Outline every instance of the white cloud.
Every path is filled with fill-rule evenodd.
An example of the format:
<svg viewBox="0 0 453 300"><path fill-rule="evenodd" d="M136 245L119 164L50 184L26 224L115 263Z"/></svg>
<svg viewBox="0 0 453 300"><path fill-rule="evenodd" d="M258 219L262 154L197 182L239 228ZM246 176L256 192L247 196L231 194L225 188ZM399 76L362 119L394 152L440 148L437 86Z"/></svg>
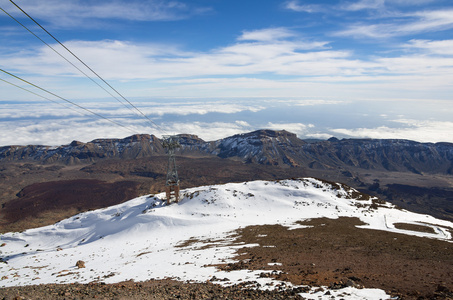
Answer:
<svg viewBox="0 0 453 300"><path fill-rule="evenodd" d="M278 40L296 36L294 35L296 34L286 28L268 28L266 29L257 30L251 31L243 31L242 35L237 39L240 41L259 41L263 42Z"/></svg>
<svg viewBox="0 0 453 300"><path fill-rule="evenodd" d="M443 9L445 10L425 11L421 11L410 13L396 15L391 22L386 21L373 24L367 23L362 23L350 25L347 29L338 31L335 35L342 36L364 37L375 38L384 38L396 36L402 36L420 33L446 30L453 28L453 9Z"/></svg>
<svg viewBox="0 0 453 300"><path fill-rule="evenodd" d="M298 12L303 12L312 13L324 11L324 9L321 5L311 4L307 4L301 5L299 1L295 0L293 0L285 3L284 7L287 9L292 10Z"/></svg>
<svg viewBox="0 0 453 300"><path fill-rule="evenodd" d="M385 0L359 0L361 1L354 2L350 2L343 5L342 4L342 9L351 11L355 11L367 9L380 9L384 8L385 4Z"/></svg>
<svg viewBox="0 0 453 300"><path fill-rule="evenodd" d="M423 11L415 13L414 16L419 17L419 21L407 24L400 29L401 32L410 32L408 33L417 32L423 32L435 30L443 30L453 28L453 9L448 9L439 10L431 11Z"/></svg>
<svg viewBox="0 0 453 300"><path fill-rule="evenodd" d="M251 126L248 122L244 121L236 121L235 123L240 126L247 128L251 128Z"/></svg>
<svg viewBox="0 0 453 300"><path fill-rule="evenodd" d="M431 57L423 55L410 55L410 56L387 58L379 58L378 61L390 74L399 74L406 75L411 74L416 75L423 74L426 79L430 76L448 76L446 80L451 82L453 74L453 58L441 57Z"/></svg>
<svg viewBox="0 0 453 300"><path fill-rule="evenodd" d="M164 124L164 125L168 132L181 133L185 133L194 134L206 141L212 141L228 137L236 134L245 133L255 130L247 121L239 120L234 122L199 122L181 123L177 122Z"/></svg>
<svg viewBox="0 0 453 300"><path fill-rule="evenodd" d="M316 13L316 12L331 13L339 11L354 12L365 10L370 10L376 17L376 11L384 16L391 13L393 7L398 6L402 7L407 6L413 7L414 6L426 4L436 0L369 0L347 1L341 2L338 4L301 4L302 1L296 0L291 0L284 3L284 8L297 12Z"/></svg>
<svg viewBox="0 0 453 300"><path fill-rule="evenodd" d="M312 99L309 99L305 100L297 100L297 103L296 101L295 105L300 106L304 106L323 105L342 104L347 103L347 101L341 100L326 100Z"/></svg>
<svg viewBox="0 0 453 300"><path fill-rule="evenodd" d="M265 129L281 130L285 130L294 133L299 137L303 137L307 135L309 132L309 130L313 130L314 126L313 124L293 123L275 123L269 122L265 127L267 128Z"/></svg>
<svg viewBox="0 0 453 300"><path fill-rule="evenodd" d="M14 145L37 144L56 145L67 144L74 140L87 142L97 138L121 138L138 133L145 133L157 135L185 133L194 134L207 141L211 141L237 134L265 128L277 130L285 130L295 133L301 138L328 138L332 136L356 138L392 138L407 139L425 142L437 142L442 141L453 142L453 122L448 121L448 113L443 111L444 117L442 121L409 119L403 116L398 119L391 121L390 116L377 111L385 121L386 125L368 128L359 127L355 129L332 127L341 123L341 118L349 118L342 112L343 107L338 107L340 120L332 120L320 127L318 123L285 122L285 115L277 116L271 122L266 118L258 119L254 117L243 119L233 114L247 109L253 110L257 103L268 109L264 116L272 111L273 107L285 108L291 110L300 105L320 105L318 110L320 122L324 124L329 117L322 114L322 105L335 105L347 103L333 100L299 99L258 98L256 99L232 99L229 108L227 100L206 102L204 108L201 101L167 101L163 104L140 101L136 102L137 106L153 119L153 115L147 113L162 106L164 110L186 104L186 109L196 113L219 112L223 109L232 114L223 121L212 121L210 117L204 118L200 115L197 121L181 121L176 118L172 121L168 119L159 119L159 128L152 126L142 118L133 115L117 105L110 112L108 103L84 103L94 110L104 113L111 119L122 124L128 128L120 127L105 120L97 119L93 116L82 116L68 115L63 117L58 114L64 113L64 109L54 108L48 113L31 118L34 110L41 110L40 105L28 105L20 107L24 112L19 119L7 117L8 113L14 114L19 112L19 108L14 109L8 108L6 113L0 117L7 118L0 121L0 145ZM435 108L445 106L449 102L437 102L428 101L420 106L422 110L424 105L430 105L431 115L435 116ZM408 110L408 115L421 112L415 107L413 111ZM388 100L380 106L391 106L392 101ZM389 112L395 116L397 112ZM394 126L388 124L393 121Z"/></svg>
<svg viewBox="0 0 453 300"><path fill-rule="evenodd" d="M143 126L134 126L132 131L115 125L105 120L94 120L90 118L69 118L71 119L47 120L40 120L36 121L32 120L25 121L5 122L0 122L0 145L46 145L55 146L69 143L73 140L78 140L83 142L87 142L97 138L122 138L139 132L147 134L150 130Z"/></svg>
<svg viewBox="0 0 453 300"><path fill-rule="evenodd" d="M99 26L99 21L123 20L142 21L168 21L184 19L194 15L206 13L211 10L209 7L202 7L193 5L183 1L167 0L127 1L120 0L108 1L86 1L78 0L68 1L48 0L44 2L40 1L25 0L16 3L36 19L43 19L57 27L94 27ZM12 14L20 14L18 10L12 4L8 4L6 8Z"/></svg>
<svg viewBox="0 0 453 300"><path fill-rule="evenodd" d="M307 133L305 136L305 138L316 139L326 140L332 137L333 137L333 135L328 133Z"/></svg>
<svg viewBox="0 0 453 300"><path fill-rule="evenodd" d="M236 101L211 101L207 100L192 101L190 99L183 101L175 101L169 100L164 102L140 101L131 101L139 110L152 119L155 116L162 116L169 114L185 116L194 114L203 115L210 113L214 113L233 114L245 111L256 112L265 109L264 105L240 103ZM69 104L59 105L58 103L34 102L26 102L21 105L13 104L2 104L0 101L1 106L0 115L0 119L10 120L27 118L34 119L45 119L87 116L92 117L96 117L85 110L83 110ZM87 101L82 101L73 102L107 118L115 118L134 117L138 115L142 119L140 113L128 105L126 106L114 101L99 100L95 102Z"/></svg>
<svg viewBox="0 0 453 300"><path fill-rule="evenodd" d="M413 39L415 40L411 40L406 44L402 47L406 48L418 50L425 50L427 54L446 55L450 56L453 55L453 40L438 40L434 41L430 40L419 40Z"/></svg>
<svg viewBox="0 0 453 300"><path fill-rule="evenodd" d="M78 54L84 61L105 78L126 80L215 75L231 75L269 73L298 75L316 74L323 75L344 72L350 73L361 68L366 68L368 63L348 59L350 53L346 51L335 51L326 49L327 42L282 41L272 41L256 43L240 43L204 53L185 52L170 46L147 44L142 45L125 42L104 40L95 42L73 41L64 43L74 52ZM20 53L16 56L8 55L9 64L11 69L21 70L46 75L71 77L75 75L80 76L77 71L45 46L36 53L27 55Z"/></svg>
<svg viewBox="0 0 453 300"><path fill-rule="evenodd" d="M382 126L374 128L341 129L332 129L331 132L354 138L364 138L387 139L405 139L423 142L437 142L441 141L446 142L453 142L453 122L439 121L433 121L429 120L425 121L401 119L394 121L403 125L403 127L392 128L387 126Z"/></svg>
<svg viewBox="0 0 453 300"><path fill-rule="evenodd" d="M98 100L100 101L78 101L79 104L115 122L116 124L83 111L82 115L70 109L52 103L40 102L31 102L16 104L1 103L0 118L0 145L25 144L36 144L55 145L66 144L74 140L87 142L97 138L119 138L139 133L147 133L159 136L170 132L175 133L187 133L196 134L205 139L218 139L241 132L246 132L252 129L251 125L245 120L238 120L234 122L173 122L161 124L157 127L150 123L137 112L129 109L114 101ZM211 113L234 114L245 111L258 112L266 107L254 101L243 103L237 100L215 100L210 101L202 100L167 99L166 101L154 102L143 100L132 101L136 106L155 123L160 123L162 117L168 114L185 116L193 114L204 115Z"/></svg>
<svg viewBox="0 0 453 300"><path fill-rule="evenodd" d="M159 103L152 106L145 104L141 106L140 110L144 112L147 115L157 115L162 116L166 114L187 115L193 114L197 114L202 115L210 113L218 113L231 114L238 113L243 111L247 111L256 112L265 108L259 105L251 105L224 103L220 101L212 102L208 101L198 102L195 103L190 101L187 101L183 103L179 102L171 103L173 102Z"/></svg>
<svg viewBox="0 0 453 300"><path fill-rule="evenodd" d="M75 107L70 108L69 104L64 107L56 103L52 104L48 103L28 103L23 105L7 104L1 104L0 119L11 119L30 118L34 118L65 117L85 115L88 114L81 109L79 114ZM71 110L74 108L76 110Z"/></svg>
<svg viewBox="0 0 453 300"><path fill-rule="evenodd" d="M207 141L213 141L240 133L244 133L259 129L252 127L246 120L239 120L232 122L169 122L161 124L160 128L150 127L141 120L129 119L114 119L131 129L129 130L115 125L105 120L96 120L91 118L73 117L71 118L48 120L34 120L7 122L0 122L0 146L13 145L43 145L56 146L70 143L72 140L76 140L86 142L99 138L123 138L135 134L142 133L153 134L159 137L165 134L178 134L183 133L194 134Z"/></svg>
<svg viewBox="0 0 453 300"><path fill-rule="evenodd" d="M421 5L431 3L437 1L435 0L386 0L386 3L399 5L404 6L408 6Z"/></svg>

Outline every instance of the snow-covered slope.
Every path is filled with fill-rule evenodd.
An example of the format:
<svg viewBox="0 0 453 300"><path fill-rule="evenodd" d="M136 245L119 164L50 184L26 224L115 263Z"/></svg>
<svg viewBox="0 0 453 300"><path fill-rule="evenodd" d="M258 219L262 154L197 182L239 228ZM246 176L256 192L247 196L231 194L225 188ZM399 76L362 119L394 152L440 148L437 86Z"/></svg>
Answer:
<svg viewBox="0 0 453 300"><path fill-rule="evenodd" d="M260 271L239 271L223 272L209 265L230 262L236 248L228 245L232 232L240 227L263 224L280 224L290 227L299 226L294 222L305 219L322 217L337 218L342 216L359 218L365 223L362 227L423 236L436 239L451 240L451 234L444 227L453 228L453 223L436 219L430 216L417 214L397 209L387 203L380 203L374 198L369 198L346 186L307 178L281 181L259 181L193 188L182 191L183 196L180 203L166 206L163 194L140 197L119 205L80 214L50 226L28 230L21 233L9 233L1 235L0 255L5 263L0 263L0 286L7 286L49 283L61 283L102 281L108 283L117 282L131 279L136 281L169 277L185 280L206 281L213 276L230 279L223 284L233 284L241 280L255 280L264 285L273 279L259 277ZM421 224L432 227L435 233L426 233L396 229L393 224L397 222ZM183 243L188 240L217 240L216 247L203 247L202 242ZM367 295L375 295L377 299L386 295L381 291L367 291ZM77 268L75 263L80 260L84 261L87 268ZM355 290L358 299L364 290Z"/></svg>

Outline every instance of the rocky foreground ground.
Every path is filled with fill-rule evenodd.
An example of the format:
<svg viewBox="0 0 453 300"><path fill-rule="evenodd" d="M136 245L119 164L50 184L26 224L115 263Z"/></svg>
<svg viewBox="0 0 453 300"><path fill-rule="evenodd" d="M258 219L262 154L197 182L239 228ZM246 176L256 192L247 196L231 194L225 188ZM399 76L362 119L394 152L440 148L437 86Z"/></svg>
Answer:
<svg viewBox="0 0 453 300"><path fill-rule="evenodd" d="M0 289L0 299L98 299L176 299L303 299L297 294L299 289L290 289L282 291L265 291L250 289L244 289L240 286L228 287L224 287L211 283L184 283L168 280L158 281L153 280L139 283L129 282L125 282L114 284L107 284L97 283L87 284L53 285L55 284Z"/></svg>

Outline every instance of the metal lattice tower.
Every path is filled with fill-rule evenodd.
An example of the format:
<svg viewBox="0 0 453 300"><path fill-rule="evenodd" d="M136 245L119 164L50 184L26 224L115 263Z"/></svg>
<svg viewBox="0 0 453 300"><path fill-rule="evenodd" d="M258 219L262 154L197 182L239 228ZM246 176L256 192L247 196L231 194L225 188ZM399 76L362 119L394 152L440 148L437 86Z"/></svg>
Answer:
<svg viewBox="0 0 453 300"><path fill-rule="evenodd" d="M179 141L179 137L174 135L164 135L163 138L163 147L167 149L168 157L168 161L166 183L166 187L167 204L170 204L172 202L179 202L179 192L180 190L179 185L179 181L176 164L174 153L175 155L175 149L180 147Z"/></svg>

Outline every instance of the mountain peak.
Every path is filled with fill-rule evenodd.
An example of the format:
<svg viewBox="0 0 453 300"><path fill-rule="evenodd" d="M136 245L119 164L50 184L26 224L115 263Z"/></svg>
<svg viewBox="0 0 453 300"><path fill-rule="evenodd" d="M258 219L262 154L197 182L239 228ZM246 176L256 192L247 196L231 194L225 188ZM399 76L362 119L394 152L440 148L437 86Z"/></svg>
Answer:
<svg viewBox="0 0 453 300"><path fill-rule="evenodd" d="M74 147L76 147L84 145L84 143L80 141L75 140L73 141L69 144L69 146Z"/></svg>
<svg viewBox="0 0 453 300"><path fill-rule="evenodd" d="M296 134L289 132L285 130L277 130L265 129L262 129L251 132L234 136L241 136L250 137L255 136L260 138L267 137L286 137L297 138Z"/></svg>

